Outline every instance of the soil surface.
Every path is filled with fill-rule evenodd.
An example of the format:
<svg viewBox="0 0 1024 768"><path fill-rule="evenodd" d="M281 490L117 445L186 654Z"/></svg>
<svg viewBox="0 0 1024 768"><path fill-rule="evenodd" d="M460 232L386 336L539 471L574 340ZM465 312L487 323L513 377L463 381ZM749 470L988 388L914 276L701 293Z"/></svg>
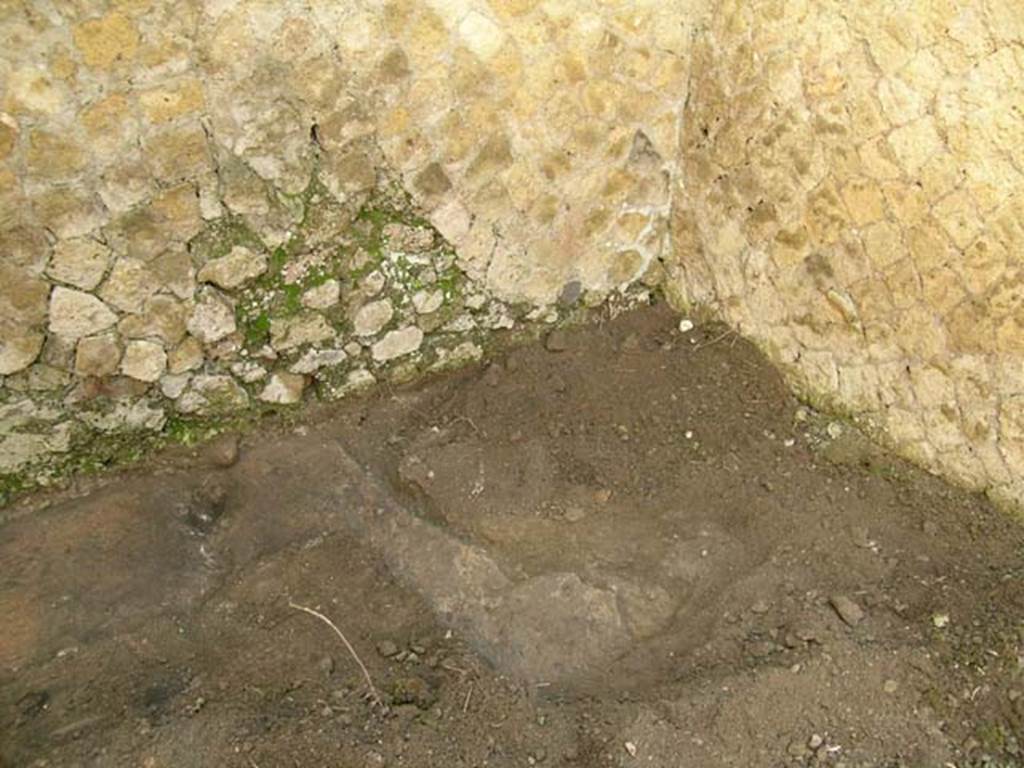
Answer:
<svg viewBox="0 0 1024 768"><path fill-rule="evenodd" d="M895 460L851 429L803 409L753 347L717 325L681 333L671 312L657 306L507 351L481 367L318 411L303 425L277 426L156 457L144 466L21 500L0 515L0 766L274 767L281 766L891 766L1024 766L1024 532L982 500Z"/></svg>

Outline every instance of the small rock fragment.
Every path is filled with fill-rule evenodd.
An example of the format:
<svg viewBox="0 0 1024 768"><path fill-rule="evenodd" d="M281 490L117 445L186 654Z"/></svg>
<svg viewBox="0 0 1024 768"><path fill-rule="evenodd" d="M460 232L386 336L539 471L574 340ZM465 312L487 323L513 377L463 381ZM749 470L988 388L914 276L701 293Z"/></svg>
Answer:
<svg viewBox="0 0 1024 768"><path fill-rule="evenodd" d="M91 238L76 238L58 242L54 248L53 256L46 271L49 276L59 281L89 292L99 285L109 264L111 252L107 246Z"/></svg>
<svg viewBox="0 0 1024 768"><path fill-rule="evenodd" d="M424 335L420 328L412 326L389 332L379 341L372 346L372 358L377 362L386 362L413 353L419 349L423 341Z"/></svg>
<svg viewBox="0 0 1024 768"><path fill-rule="evenodd" d="M134 340L127 343L120 365L123 374L138 381L149 382L154 382L158 380L165 370L167 365L167 356L162 346L154 342L143 340Z"/></svg>
<svg viewBox="0 0 1024 768"><path fill-rule="evenodd" d="M569 522L572 523L578 522L584 519L586 515L585 511L580 506L571 506L564 514L564 519Z"/></svg>
<svg viewBox="0 0 1024 768"><path fill-rule="evenodd" d="M807 747L803 744L797 741L792 741L787 747L787 753L794 758L803 758L807 752Z"/></svg>
<svg viewBox="0 0 1024 768"><path fill-rule="evenodd" d="M305 376L281 371L274 373L259 396L261 401L278 404L294 404L301 401L305 385Z"/></svg>
<svg viewBox="0 0 1024 768"><path fill-rule="evenodd" d="M638 751L637 746L634 742L626 741L624 744L624 748L627 753L632 757L636 756Z"/></svg>
<svg viewBox="0 0 1024 768"><path fill-rule="evenodd" d="M830 604L842 620L849 626L856 626L865 616L863 609L854 601L844 595L836 595L830 598Z"/></svg>
<svg viewBox="0 0 1024 768"><path fill-rule="evenodd" d="M695 325L691 320L683 318L680 322L678 327L681 333L688 333L694 329Z"/></svg>
<svg viewBox="0 0 1024 768"><path fill-rule="evenodd" d="M396 679L391 688L392 700L395 705L412 704L423 710L429 709L436 702L436 695L427 682L422 677L414 676Z"/></svg>
<svg viewBox="0 0 1024 768"><path fill-rule="evenodd" d="M550 352L565 352L569 347L568 336L564 331L557 329L550 332L545 339L545 348Z"/></svg>
<svg viewBox="0 0 1024 768"><path fill-rule="evenodd" d="M418 314L429 314L435 312L442 306L444 299L444 294L442 290L438 289L431 291L421 290L415 293L412 298L413 306Z"/></svg>
<svg viewBox="0 0 1024 768"><path fill-rule="evenodd" d="M205 344L212 344L235 332L236 328L236 322L234 310L225 299L210 291L202 297L195 306L187 323L187 329L192 336Z"/></svg>
<svg viewBox="0 0 1024 768"><path fill-rule="evenodd" d="M107 305L93 295L79 291L56 286L51 293L49 315L49 328L52 333L70 340L76 340L82 337L100 333L115 324L117 316Z"/></svg>
<svg viewBox="0 0 1024 768"><path fill-rule="evenodd" d="M183 374L170 374L162 376L160 380L160 388L163 395L172 400L177 400L183 393L186 389L191 379L191 375L187 373Z"/></svg>
<svg viewBox="0 0 1024 768"><path fill-rule="evenodd" d="M384 640L377 644L377 650L380 655L385 658L390 658L396 655L399 651L398 645L389 640Z"/></svg>
<svg viewBox="0 0 1024 768"><path fill-rule="evenodd" d="M337 280L331 279L321 284L306 291L302 297L302 304L309 309L324 310L334 306L340 301L340 284Z"/></svg>
<svg viewBox="0 0 1024 768"><path fill-rule="evenodd" d="M205 446L202 452L202 458L204 462L214 467L227 468L232 466L237 462L239 454L239 436L228 432L217 437Z"/></svg>
<svg viewBox="0 0 1024 768"><path fill-rule="evenodd" d="M162 285L150 266L135 258L122 258L117 261L101 288L99 294L100 298L111 306L126 312L139 313L143 311L145 301L159 290Z"/></svg>
<svg viewBox="0 0 1024 768"><path fill-rule="evenodd" d="M338 365L346 360L348 356L343 349L327 349L323 350L309 349L289 369L292 373L301 374L309 374L314 373L322 368Z"/></svg>
<svg viewBox="0 0 1024 768"><path fill-rule="evenodd" d="M363 337L377 335L391 319L394 313L393 306L387 298L378 301L370 302L359 309L353 320L354 331L356 335Z"/></svg>
<svg viewBox="0 0 1024 768"><path fill-rule="evenodd" d="M950 622L950 618L948 614L940 613L933 614L932 621L933 625L937 628L944 628L948 626Z"/></svg>
<svg viewBox="0 0 1024 768"><path fill-rule="evenodd" d="M336 332L323 316L314 312L288 317L271 319L270 327L271 345L276 352L282 352L309 344L317 344L331 340L336 336Z"/></svg>
<svg viewBox="0 0 1024 768"><path fill-rule="evenodd" d="M465 298L465 305L471 310L477 311L483 308L487 302L487 298L482 294L471 294Z"/></svg>
<svg viewBox="0 0 1024 768"><path fill-rule="evenodd" d="M582 283L578 280L571 280L564 285L558 299L558 303L565 308L573 305L578 301L582 294L583 290Z"/></svg>
<svg viewBox="0 0 1024 768"><path fill-rule="evenodd" d="M200 367L205 359L201 343L195 338L190 336L185 338L178 346L171 350L168 356L168 371L172 374L180 374Z"/></svg>
<svg viewBox="0 0 1024 768"><path fill-rule="evenodd" d="M75 359L75 372L80 376L92 376L99 377L109 375L116 371L121 360L122 352L115 333L106 333L99 335L82 338L77 344Z"/></svg>
<svg viewBox="0 0 1024 768"><path fill-rule="evenodd" d="M266 272L268 265L268 261L265 255L253 251L243 246L235 245L227 255L209 261L201 268L197 276L197 280L202 283L211 283L225 289L234 289Z"/></svg>
<svg viewBox="0 0 1024 768"><path fill-rule="evenodd" d="M180 413L193 414L225 413L238 410L248 405L249 401L247 392L231 377L226 375L210 375L204 374L195 376L191 381L189 390L178 399L177 406Z"/></svg>

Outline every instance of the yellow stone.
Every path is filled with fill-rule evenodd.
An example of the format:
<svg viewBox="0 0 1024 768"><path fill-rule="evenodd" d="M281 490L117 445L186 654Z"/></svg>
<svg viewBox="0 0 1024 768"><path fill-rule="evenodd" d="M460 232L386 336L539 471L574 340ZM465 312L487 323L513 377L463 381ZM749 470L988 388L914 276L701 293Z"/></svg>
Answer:
<svg viewBox="0 0 1024 768"><path fill-rule="evenodd" d="M1003 244L983 235L964 251L963 258L956 266L961 277L969 291L980 296L992 287L1000 278L1007 268L1008 254Z"/></svg>
<svg viewBox="0 0 1024 768"><path fill-rule="evenodd" d="M923 167L926 162L943 149L943 144L936 128L934 118L927 116L896 129L889 136L889 143L903 167L910 174L915 174Z"/></svg>
<svg viewBox="0 0 1024 768"><path fill-rule="evenodd" d="M494 8L495 12L507 18L514 18L522 16L528 13L541 4L541 0L491 0L490 5Z"/></svg>
<svg viewBox="0 0 1024 768"><path fill-rule="evenodd" d="M499 26L491 19L476 10L472 10L459 22L459 33L468 48L478 57L483 60L491 58L498 52L505 40L505 34Z"/></svg>
<svg viewBox="0 0 1024 768"><path fill-rule="evenodd" d="M906 224L915 224L928 213L929 204L920 185L914 185L901 182L892 182L884 185L883 190L886 199L896 218Z"/></svg>
<svg viewBox="0 0 1024 768"><path fill-rule="evenodd" d="M934 211L941 225L960 249L966 248L975 239L982 229L981 217L973 201L968 193L964 191L957 191L945 198L935 205Z"/></svg>
<svg viewBox="0 0 1024 768"><path fill-rule="evenodd" d="M63 89L35 67L16 70L7 77L6 93L4 99L5 108L11 112L28 111L54 115L65 103L65 94Z"/></svg>
<svg viewBox="0 0 1024 768"><path fill-rule="evenodd" d="M650 217L646 214L634 212L628 212L619 216L616 222L619 234L623 242L634 242L638 240L641 234L648 225L650 221Z"/></svg>
<svg viewBox="0 0 1024 768"><path fill-rule="evenodd" d="M125 95L120 93L114 93L85 108L82 113L80 119L87 132L93 137L103 137L120 133L125 121L131 119L129 102Z"/></svg>
<svg viewBox="0 0 1024 768"><path fill-rule="evenodd" d="M846 225L847 220L840 199L832 185L824 185L809 196L805 222L813 240L822 245L830 244L835 242Z"/></svg>
<svg viewBox="0 0 1024 768"><path fill-rule="evenodd" d="M114 12L99 19L90 20L77 25L73 31L73 37L86 65L99 70L109 70L119 62L132 60L137 50L139 42L139 34L132 22L122 14Z"/></svg>
<svg viewBox="0 0 1024 768"><path fill-rule="evenodd" d="M906 250L903 245L902 234L897 226L887 221L882 221L865 229L861 234L861 238L864 244L864 249L870 262L879 269L884 269L893 263L906 257Z"/></svg>
<svg viewBox="0 0 1024 768"><path fill-rule="evenodd" d="M26 160L28 171L34 177L48 179L59 179L71 177L82 171L88 163L88 158L80 146L65 135L36 130L30 134Z"/></svg>
<svg viewBox="0 0 1024 768"><path fill-rule="evenodd" d="M404 42L404 49L412 62L415 70L422 70L437 60L446 48L449 38L449 34L444 24L436 14L427 9L423 9L412 25Z"/></svg>
<svg viewBox="0 0 1024 768"><path fill-rule="evenodd" d="M239 10L220 16L210 38L204 39L205 45L201 52L209 59L211 72L218 72L247 62L248 46L253 36L248 17Z"/></svg>
<svg viewBox="0 0 1024 768"><path fill-rule="evenodd" d="M56 77L62 80L71 80L77 72L77 65L73 58L63 49L59 49L52 57L50 61L50 72Z"/></svg>
<svg viewBox="0 0 1024 768"><path fill-rule="evenodd" d="M210 163L205 134L199 124L156 134L145 143L145 157L157 178L164 181L180 180L192 177L208 167Z"/></svg>
<svg viewBox="0 0 1024 768"><path fill-rule="evenodd" d="M548 226L556 219L561 203L557 196L550 194L546 194L536 199L529 209L530 217L539 224L543 226Z"/></svg>
<svg viewBox="0 0 1024 768"><path fill-rule="evenodd" d="M878 99L887 118L893 125L902 125L918 118L923 114L925 103L925 98L900 78L891 77L882 79L878 87Z"/></svg>
<svg viewBox="0 0 1024 768"><path fill-rule="evenodd" d="M894 304L898 309L905 311L920 304L920 278L912 260L908 257L888 266L883 276L884 281L889 288Z"/></svg>
<svg viewBox="0 0 1024 768"><path fill-rule="evenodd" d="M867 142L859 148L858 153L863 166L863 172L870 177L881 180L893 180L902 177L902 172L896 155L886 138L879 138L875 140Z"/></svg>
<svg viewBox="0 0 1024 768"><path fill-rule="evenodd" d="M105 216L95 197L86 191L62 187L55 187L33 197L32 206L36 216L60 237L74 237L88 234L104 223Z"/></svg>
<svg viewBox="0 0 1024 768"><path fill-rule="evenodd" d="M906 238L910 251L916 267L921 274L939 269L950 269L957 256L947 238L933 220L927 219L918 226L908 231Z"/></svg>
<svg viewBox="0 0 1024 768"><path fill-rule="evenodd" d="M629 283L637 277L644 267L644 260L642 254L635 250L631 249L617 253L608 273L609 281L614 285L623 285Z"/></svg>
<svg viewBox="0 0 1024 768"><path fill-rule="evenodd" d="M960 168L961 164L953 154L948 152L942 152L926 163L920 171L920 182L923 193L930 202L935 202L954 190L959 184L961 180Z"/></svg>
<svg viewBox="0 0 1024 768"><path fill-rule="evenodd" d="M921 273L922 296L928 307L942 316L960 304L966 295L958 275L947 267Z"/></svg>
<svg viewBox="0 0 1024 768"><path fill-rule="evenodd" d="M159 124L167 122L183 115L194 113L203 109L205 101L202 86L198 80L191 78L173 86L163 87L142 92L138 98L144 115L149 122Z"/></svg>
<svg viewBox="0 0 1024 768"><path fill-rule="evenodd" d="M865 179L860 179L845 186L842 193L844 201L855 224L862 226L881 220L885 213L885 201L878 183L873 180Z"/></svg>

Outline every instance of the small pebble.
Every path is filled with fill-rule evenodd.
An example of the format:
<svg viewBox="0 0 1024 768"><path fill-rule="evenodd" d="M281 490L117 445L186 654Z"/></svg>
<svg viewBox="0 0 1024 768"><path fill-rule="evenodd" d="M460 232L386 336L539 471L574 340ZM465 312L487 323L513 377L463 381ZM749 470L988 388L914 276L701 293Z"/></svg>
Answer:
<svg viewBox="0 0 1024 768"><path fill-rule="evenodd" d="M550 332L545 339L545 348L550 352L563 352L567 350L569 345L568 338L565 332L557 329Z"/></svg>
<svg viewBox="0 0 1024 768"><path fill-rule="evenodd" d="M636 744L630 741L624 742L624 747L626 751L631 757L635 757L637 753L637 748Z"/></svg>
<svg viewBox="0 0 1024 768"><path fill-rule="evenodd" d="M679 324L679 331L682 333L688 333L694 329L695 325L691 320L687 319L682 319Z"/></svg>
<svg viewBox="0 0 1024 768"><path fill-rule="evenodd" d="M865 615L863 609L854 601L844 595L836 595L830 598L830 604L842 620L849 626L854 626L861 622Z"/></svg>
<svg viewBox="0 0 1024 768"><path fill-rule="evenodd" d="M933 615L932 620L933 625L937 628L944 628L948 626L950 622L950 618L948 614L937 613Z"/></svg>
<svg viewBox="0 0 1024 768"><path fill-rule="evenodd" d="M574 506L565 511L563 516L566 521L572 523L578 522L584 519L586 515L585 511L580 507Z"/></svg>
<svg viewBox="0 0 1024 768"><path fill-rule="evenodd" d="M898 689L899 685L897 681L890 679L884 682L883 688L886 693L889 694L895 693Z"/></svg>
<svg viewBox="0 0 1024 768"><path fill-rule="evenodd" d="M322 657L318 665L320 671L324 676L328 677L333 674L335 667L335 663L332 657L330 655Z"/></svg>
<svg viewBox="0 0 1024 768"><path fill-rule="evenodd" d="M823 737L818 734L813 734L810 738L808 742L808 747L813 750L818 750L824 743Z"/></svg>
<svg viewBox="0 0 1024 768"><path fill-rule="evenodd" d="M795 758L802 758L806 753L806 747L801 743L793 740L787 747L788 754Z"/></svg>
<svg viewBox="0 0 1024 768"><path fill-rule="evenodd" d="M389 640L384 640L377 645L377 650L380 655L385 658L389 658L398 654L399 650L398 646L393 642Z"/></svg>
<svg viewBox="0 0 1024 768"><path fill-rule="evenodd" d="M229 468L237 462L239 455L239 437L235 434L223 434L213 440L202 449L202 457L207 464L221 468Z"/></svg>

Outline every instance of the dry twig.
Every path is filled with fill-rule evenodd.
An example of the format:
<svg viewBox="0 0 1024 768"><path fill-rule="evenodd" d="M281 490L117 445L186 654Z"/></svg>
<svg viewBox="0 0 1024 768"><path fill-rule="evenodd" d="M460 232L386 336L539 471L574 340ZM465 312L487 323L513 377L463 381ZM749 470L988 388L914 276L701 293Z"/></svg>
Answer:
<svg viewBox="0 0 1024 768"><path fill-rule="evenodd" d="M289 601L289 606L294 609L304 612L318 619L328 625L341 640L359 667L365 679L375 703L383 709L384 705L383 701L374 685L367 669L354 648L340 629L325 615L311 608Z"/></svg>
<svg viewBox="0 0 1024 768"><path fill-rule="evenodd" d="M718 343L725 339L731 335L735 335L735 332L731 329L727 329L727 330L709 341L702 342L691 347L691 351L695 352Z"/></svg>

